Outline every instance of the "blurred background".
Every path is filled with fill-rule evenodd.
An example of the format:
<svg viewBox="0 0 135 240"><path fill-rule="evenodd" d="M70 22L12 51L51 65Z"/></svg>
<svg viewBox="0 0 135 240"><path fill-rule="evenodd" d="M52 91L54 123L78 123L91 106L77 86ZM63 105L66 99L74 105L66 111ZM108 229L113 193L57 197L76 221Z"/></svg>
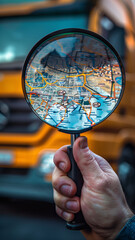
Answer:
<svg viewBox="0 0 135 240"><path fill-rule="evenodd" d="M98 33L108 40L118 52L122 60L125 67L126 77L126 85L124 95L120 104L113 114L106 120L92 130L82 134L87 136L89 145L91 150L107 159L119 177L129 205L135 212L135 106L135 13L135 0L39 0L0 0L0 240L40 240L44 239L49 240L74 239L83 240L81 233L70 231L65 228L65 222L56 216L54 207L51 180L52 172L54 168L53 160L53 156L56 150L65 144L70 144L70 135L59 132L55 129L41 122L31 110L25 101L22 89L21 79L22 67L27 54L36 42L46 35L56 30L67 28L79 28L88 29Z"/></svg>

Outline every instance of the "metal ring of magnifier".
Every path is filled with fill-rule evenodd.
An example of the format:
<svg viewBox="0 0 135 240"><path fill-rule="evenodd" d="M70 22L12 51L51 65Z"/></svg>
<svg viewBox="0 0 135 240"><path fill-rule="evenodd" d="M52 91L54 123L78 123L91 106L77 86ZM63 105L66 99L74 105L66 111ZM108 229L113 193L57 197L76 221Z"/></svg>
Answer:
<svg viewBox="0 0 135 240"><path fill-rule="evenodd" d="M24 94L28 103L37 116L46 123L65 133L75 134L87 131L96 125L108 118L118 105L123 95L125 83L125 76L123 64L117 52L109 42L97 34L87 30L70 28L72 29L65 29L54 32L41 39L32 49L28 55L24 64L22 75L22 81Z"/></svg>

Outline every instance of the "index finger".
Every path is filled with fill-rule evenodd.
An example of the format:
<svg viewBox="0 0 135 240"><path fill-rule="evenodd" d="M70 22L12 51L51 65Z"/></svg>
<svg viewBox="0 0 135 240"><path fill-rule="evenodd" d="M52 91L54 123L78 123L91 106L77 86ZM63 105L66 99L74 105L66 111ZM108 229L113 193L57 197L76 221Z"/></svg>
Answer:
<svg viewBox="0 0 135 240"><path fill-rule="evenodd" d="M71 166L71 165L67 152L67 145L64 146L57 150L54 156L54 160L53 158L54 163L57 167L58 168L64 172L66 173L70 170Z"/></svg>

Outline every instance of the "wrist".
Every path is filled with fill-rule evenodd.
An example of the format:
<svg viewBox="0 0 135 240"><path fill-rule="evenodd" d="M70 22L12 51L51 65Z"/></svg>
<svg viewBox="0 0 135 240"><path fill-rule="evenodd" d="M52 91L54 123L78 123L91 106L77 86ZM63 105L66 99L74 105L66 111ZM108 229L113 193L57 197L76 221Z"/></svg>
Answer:
<svg viewBox="0 0 135 240"><path fill-rule="evenodd" d="M85 230L81 231L81 232L84 236L86 240L115 240L115 239L117 240L117 237L123 228L129 220L130 219L135 215L130 211L132 210L128 209L126 212L126 214L119 219L113 228L107 230L103 229L102 228L102 232L98 233L96 233L96 232L92 230L93 231Z"/></svg>
<svg viewBox="0 0 135 240"><path fill-rule="evenodd" d="M119 234L123 228L129 220L130 219L135 215L130 211L132 210L128 209L128 211L124 217L121 217L121 221L119 221L119 222L113 230L112 232L112 236L111 234L109 239L108 237L108 240L112 240L116 239L116 238Z"/></svg>
<svg viewBox="0 0 135 240"><path fill-rule="evenodd" d="M128 238L133 239L134 239L135 233L135 215L133 216L129 219L125 225L121 230L117 236L116 236L115 240L130 239Z"/></svg>

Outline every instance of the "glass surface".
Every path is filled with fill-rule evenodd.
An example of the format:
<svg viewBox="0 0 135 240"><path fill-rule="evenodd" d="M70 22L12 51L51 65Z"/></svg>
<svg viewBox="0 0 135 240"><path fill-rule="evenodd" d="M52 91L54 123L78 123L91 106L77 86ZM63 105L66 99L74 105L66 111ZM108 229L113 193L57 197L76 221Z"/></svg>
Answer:
<svg viewBox="0 0 135 240"><path fill-rule="evenodd" d="M87 15L85 14L71 14L69 15L50 16L37 17L39 18L32 16L15 18L11 18L1 19L0 22L0 31L1 35L0 44L0 64L6 63L17 62L19 61L22 62L24 61L26 57L28 52L31 50L31 46L32 46L43 37L51 32L58 30L62 28L76 27L85 28L87 27ZM31 30L36 28L36 31Z"/></svg>
<svg viewBox="0 0 135 240"><path fill-rule="evenodd" d="M0 5L11 4L22 4L26 3L39 2L44 2L48 0L0 0Z"/></svg>
<svg viewBox="0 0 135 240"><path fill-rule="evenodd" d="M104 40L96 35L91 34L87 31L82 32L79 30L72 32L60 31L42 40L33 48L26 61L24 69L24 86L28 101L38 116L45 122L63 131L76 132L80 132L88 130L93 126L99 123L109 116L119 103L123 90L123 73L117 55Z"/></svg>

